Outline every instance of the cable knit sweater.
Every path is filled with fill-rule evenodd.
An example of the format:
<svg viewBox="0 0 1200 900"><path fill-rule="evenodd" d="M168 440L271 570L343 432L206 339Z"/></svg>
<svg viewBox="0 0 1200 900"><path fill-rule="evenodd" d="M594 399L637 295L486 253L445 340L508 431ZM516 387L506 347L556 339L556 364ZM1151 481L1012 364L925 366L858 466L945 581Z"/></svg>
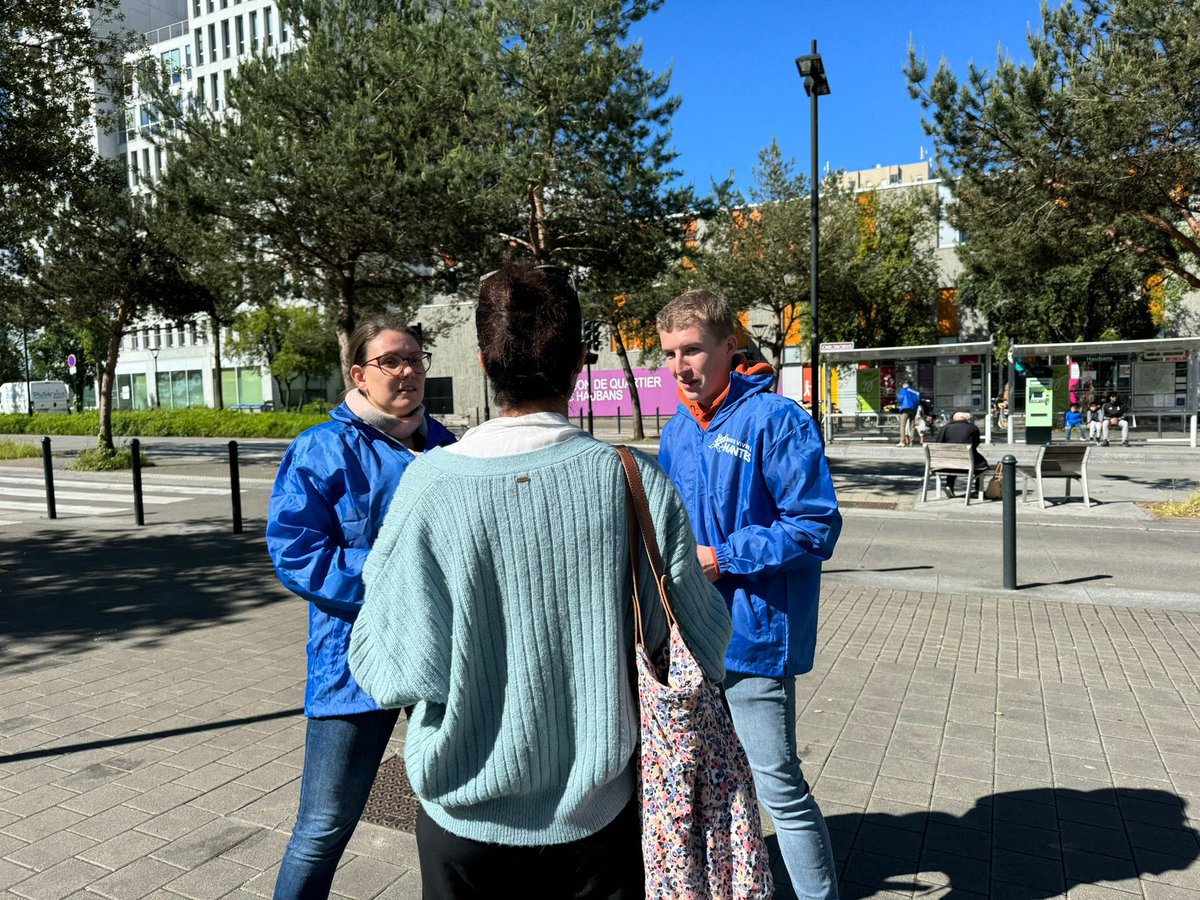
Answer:
<svg viewBox="0 0 1200 900"><path fill-rule="evenodd" d="M357 682L384 708L417 704L406 733L405 762L414 790L430 817L449 832L474 840L503 845L547 845L579 840L602 829L631 800L635 784L631 760L638 734L636 702L631 688L632 598L623 474L614 449L584 434L536 451L495 458L469 458L434 450L409 465L363 572L367 596L352 633L349 662ZM720 679L731 626L726 604L700 571L690 524L676 489L654 461L638 458L665 563L671 573L674 607L685 640L710 678ZM651 650L666 641L666 626L646 558L641 554L640 588Z"/></svg>

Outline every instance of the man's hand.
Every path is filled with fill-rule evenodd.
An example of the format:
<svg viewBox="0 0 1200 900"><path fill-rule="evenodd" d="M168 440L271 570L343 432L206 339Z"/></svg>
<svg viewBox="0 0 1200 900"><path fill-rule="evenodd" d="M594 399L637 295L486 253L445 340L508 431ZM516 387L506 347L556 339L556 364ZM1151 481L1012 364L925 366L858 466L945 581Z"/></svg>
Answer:
<svg viewBox="0 0 1200 900"><path fill-rule="evenodd" d="M1118 418L1114 417L1109 420L1111 425L1115 425L1119 424L1119 422Z"/></svg>
<svg viewBox="0 0 1200 900"><path fill-rule="evenodd" d="M706 577L709 582L715 582L720 576L720 572L718 567L714 548L710 546L697 546L697 556Z"/></svg>

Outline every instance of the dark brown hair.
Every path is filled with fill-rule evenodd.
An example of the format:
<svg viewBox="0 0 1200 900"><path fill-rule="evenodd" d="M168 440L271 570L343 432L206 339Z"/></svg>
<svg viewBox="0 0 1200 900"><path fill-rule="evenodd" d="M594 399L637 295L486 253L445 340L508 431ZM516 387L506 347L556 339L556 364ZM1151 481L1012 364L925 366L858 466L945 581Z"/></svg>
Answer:
<svg viewBox="0 0 1200 900"><path fill-rule="evenodd" d="M370 342L386 331L397 331L410 337L423 349L421 335L415 328L411 327L401 315L393 313L386 313L373 316L362 321L351 334L349 342L351 365L363 366L367 361L366 349Z"/></svg>
<svg viewBox="0 0 1200 900"><path fill-rule="evenodd" d="M581 314L579 301L566 270L556 267L509 264L482 280L476 314L477 336L484 366L498 402L507 407L569 397L574 389L574 374L581 355Z"/></svg>

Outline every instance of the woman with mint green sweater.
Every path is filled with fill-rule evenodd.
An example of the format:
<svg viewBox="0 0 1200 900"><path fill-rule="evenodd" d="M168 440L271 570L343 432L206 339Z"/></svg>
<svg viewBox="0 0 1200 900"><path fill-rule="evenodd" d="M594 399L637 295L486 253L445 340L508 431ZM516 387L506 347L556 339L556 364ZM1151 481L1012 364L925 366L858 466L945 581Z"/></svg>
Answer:
<svg viewBox="0 0 1200 900"><path fill-rule="evenodd" d="M569 423L565 412L583 362L579 301L563 269L509 266L483 279L476 316L481 361L504 415L473 429L451 448L433 450L409 465L364 570L366 597L351 637L350 666L357 681L384 709L416 705L407 730L404 762L422 807L417 836L424 899L491 897L513 883L540 897L644 897L633 755L638 737L637 705L632 688L632 590L624 478L616 452ZM674 609L686 642L710 679L721 680L731 621L723 599L702 574L687 516L675 488L654 461L638 457L665 564L671 573ZM668 633L647 563L640 564L648 649L663 645Z"/></svg>

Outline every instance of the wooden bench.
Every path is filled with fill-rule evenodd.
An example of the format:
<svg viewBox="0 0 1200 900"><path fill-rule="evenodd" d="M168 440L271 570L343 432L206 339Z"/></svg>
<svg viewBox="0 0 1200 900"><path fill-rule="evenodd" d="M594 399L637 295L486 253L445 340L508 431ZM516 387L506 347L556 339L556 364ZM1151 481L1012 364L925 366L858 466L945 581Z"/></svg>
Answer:
<svg viewBox="0 0 1200 900"><path fill-rule="evenodd" d="M965 492L965 505L969 505L972 485L975 489L979 500L983 498L982 480L991 472L991 467L986 465L977 466L971 445L966 444L927 442L924 444L925 456L925 468L921 496L921 504L926 502L928 483L931 476L936 478L935 490L940 493L943 477L950 475L967 478L967 488Z"/></svg>
<svg viewBox="0 0 1200 900"><path fill-rule="evenodd" d="M1063 478L1066 482L1066 497L1070 498L1070 487L1073 480L1081 481L1085 506L1090 509L1091 505L1086 472L1087 462L1092 448L1087 444L1048 444L1041 447L1034 465L1017 466L1023 477L1023 500L1029 500L1028 479L1032 474L1036 480L1039 500L1042 508L1046 507L1043 480L1050 478Z"/></svg>

